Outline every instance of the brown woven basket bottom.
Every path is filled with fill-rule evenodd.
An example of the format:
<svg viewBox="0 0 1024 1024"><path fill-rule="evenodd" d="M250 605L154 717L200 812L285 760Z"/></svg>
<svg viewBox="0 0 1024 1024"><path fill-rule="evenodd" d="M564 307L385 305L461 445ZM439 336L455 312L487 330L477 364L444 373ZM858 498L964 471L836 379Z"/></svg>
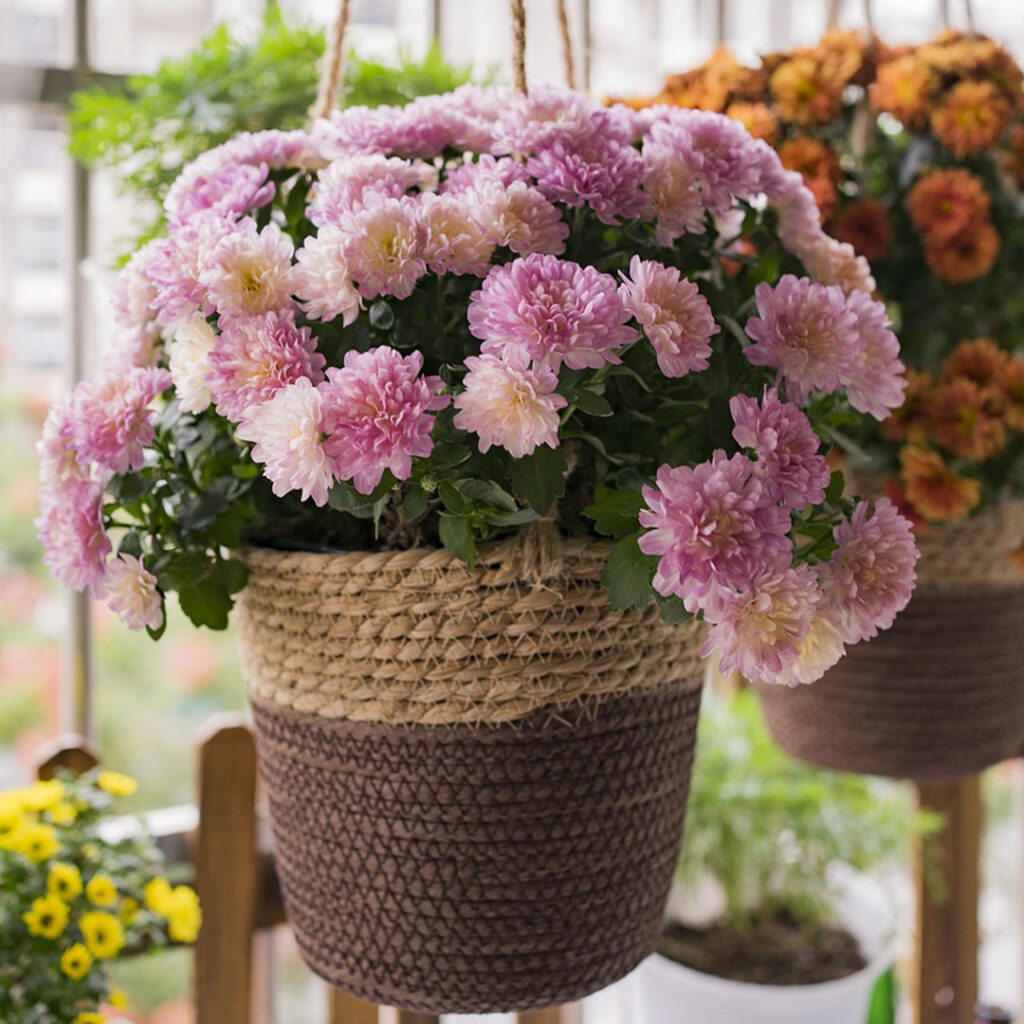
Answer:
<svg viewBox="0 0 1024 1024"><path fill-rule="evenodd" d="M979 589L957 595L917 593L891 629L868 642L855 646L819 683L794 689L759 685L768 728L779 745L794 756L827 768L922 781L964 777L1019 754L1024 740L1024 586Z"/></svg>
<svg viewBox="0 0 1024 1024"><path fill-rule="evenodd" d="M622 977L654 950L682 831L700 698L699 686L646 689L539 711L511 724L439 727L350 722L254 702L253 707L262 772L268 790L279 874L290 921L308 966L329 982L368 1000L431 1013L521 1010L575 1000Z"/></svg>

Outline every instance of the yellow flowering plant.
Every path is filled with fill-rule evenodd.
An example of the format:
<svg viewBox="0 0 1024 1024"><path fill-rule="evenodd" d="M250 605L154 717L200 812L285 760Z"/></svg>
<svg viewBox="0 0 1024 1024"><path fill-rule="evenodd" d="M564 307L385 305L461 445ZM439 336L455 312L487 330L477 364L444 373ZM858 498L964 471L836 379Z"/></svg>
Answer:
<svg viewBox="0 0 1024 1024"><path fill-rule="evenodd" d="M152 839L142 829L112 830L105 825L121 799L133 794L138 784L127 776L112 771L94 771L76 778L67 776L0 793L0 1020L5 1024L103 1024L103 1008L124 1001L111 989L108 966L120 956L196 940L201 923L200 901L191 887L171 884L162 873L161 857Z"/></svg>

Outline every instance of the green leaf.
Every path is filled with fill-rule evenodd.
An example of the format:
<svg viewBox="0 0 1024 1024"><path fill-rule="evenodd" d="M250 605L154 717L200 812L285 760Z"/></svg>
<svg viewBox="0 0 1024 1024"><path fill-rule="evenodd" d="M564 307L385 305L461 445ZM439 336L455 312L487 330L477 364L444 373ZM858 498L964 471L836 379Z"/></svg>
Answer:
<svg viewBox="0 0 1024 1024"><path fill-rule="evenodd" d="M224 589L214 583L205 582L201 584L182 587L178 591L180 605L183 611L193 624L217 630L226 629L230 610L233 604L232 599Z"/></svg>
<svg viewBox="0 0 1024 1024"><path fill-rule="evenodd" d="M237 593L245 587L247 580L247 570L245 564L237 559L228 558L218 560L211 574L211 578L217 585L222 587L229 594Z"/></svg>
<svg viewBox="0 0 1024 1024"><path fill-rule="evenodd" d="M442 512L439 516L439 536L443 545L467 563L468 567L472 569L475 562L475 542L469 520L465 516L453 515Z"/></svg>
<svg viewBox="0 0 1024 1024"><path fill-rule="evenodd" d="M687 611L681 599L674 595L666 598L656 594L656 597L662 619L666 624L677 624L692 620L695 616Z"/></svg>
<svg viewBox="0 0 1024 1024"><path fill-rule="evenodd" d="M657 559L640 551L638 541L641 535L639 531L618 541L613 547L601 579L608 592L610 606L617 611L633 607L643 607L654 595L651 583L656 569Z"/></svg>
<svg viewBox="0 0 1024 1024"><path fill-rule="evenodd" d="M603 535L620 538L636 531L638 526L638 514L645 504L641 494L634 490L615 490L602 486L598 486L594 503L583 510L583 514L594 521L596 530Z"/></svg>
<svg viewBox="0 0 1024 1024"><path fill-rule="evenodd" d="M374 514L374 502L367 496L359 494L350 484L344 481L339 481L331 489L328 496L328 506L336 510L347 513L361 519L372 519Z"/></svg>
<svg viewBox="0 0 1024 1024"><path fill-rule="evenodd" d="M493 526L504 527L522 525L537 519L539 515L531 508L524 508L514 511L484 511L483 516L486 523Z"/></svg>
<svg viewBox="0 0 1024 1024"><path fill-rule="evenodd" d="M541 515L548 514L556 502L565 492L565 478L567 471L567 463L563 450L541 446L529 455L510 461L509 474L511 486L516 497L527 502Z"/></svg>
<svg viewBox="0 0 1024 1024"><path fill-rule="evenodd" d="M418 520L426 511L429 504L429 496L421 488L413 487L405 494L402 509L405 518L409 523Z"/></svg>
<svg viewBox="0 0 1024 1024"><path fill-rule="evenodd" d="M576 406L581 412L597 417L605 417L613 415L614 410L609 402L603 396L585 387L581 387L572 391L568 397L570 402Z"/></svg>
<svg viewBox="0 0 1024 1024"><path fill-rule="evenodd" d="M831 473L830 481L825 493L825 502L834 503L843 495L845 488L845 479L842 470L836 470Z"/></svg>
<svg viewBox="0 0 1024 1024"><path fill-rule="evenodd" d="M440 483L438 487L438 494L447 509L453 513L460 514L465 511L467 504L460 490L454 485L446 481Z"/></svg>
<svg viewBox="0 0 1024 1024"><path fill-rule="evenodd" d="M454 486L469 503L492 506L511 512L516 511L518 507L514 498L495 482L477 478L470 478L456 482Z"/></svg>

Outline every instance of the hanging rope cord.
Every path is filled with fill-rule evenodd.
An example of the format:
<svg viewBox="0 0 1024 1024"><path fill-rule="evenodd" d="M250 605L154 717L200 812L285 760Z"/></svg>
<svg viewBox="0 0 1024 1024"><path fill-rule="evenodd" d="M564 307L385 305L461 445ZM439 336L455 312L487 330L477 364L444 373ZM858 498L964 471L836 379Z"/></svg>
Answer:
<svg viewBox="0 0 1024 1024"><path fill-rule="evenodd" d="M321 73L317 97L309 111L310 117L314 120L328 116L335 103L344 63L344 42L350 15L351 0L341 0L338 13L330 31L321 65Z"/></svg>

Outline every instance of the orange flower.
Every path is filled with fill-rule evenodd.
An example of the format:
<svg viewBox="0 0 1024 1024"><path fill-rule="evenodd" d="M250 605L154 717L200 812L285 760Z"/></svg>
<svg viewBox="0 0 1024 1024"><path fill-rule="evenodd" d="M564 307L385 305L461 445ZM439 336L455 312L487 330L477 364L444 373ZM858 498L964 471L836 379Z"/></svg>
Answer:
<svg viewBox="0 0 1024 1024"><path fill-rule="evenodd" d="M870 103L875 111L889 113L911 130L921 130L927 123L928 108L939 84L939 78L914 54L906 54L881 64L878 68L875 81L870 88Z"/></svg>
<svg viewBox="0 0 1024 1024"><path fill-rule="evenodd" d="M1017 356L1012 356L1006 363L1001 372L1000 381L1004 399L1003 414L1005 421L1010 427L1019 431L1024 431L1024 360Z"/></svg>
<svg viewBox="0 0 1024 1024"><path fill-rule="evenodd" d="M835 119L841 111L842 90L845 83L829 66L812 56L804 54L795 56L783 61L771 74L769 86L779 113L784 120L803 126L827 124Z"/></svg>
<svg viewBox="0 0 1024 1024"><path fill-rule="evenodd" d="M1003 134L1012 117L1012 108L1006 97L992 82L965 80L954 86L931 114L931 127L936 137L959 159L980 152L993 146Z"/></svg>
<svg viewBox="0 0 1024 1024"><path fill-rule="evenodd" d="M838 154L824 142L807 136L801 136L784 142L779 149L779 156L784 167L801 173L805 184L815 197L823 221L834 211L838 198L836 187L841 177L841 170Z"/></svg>
<svg viewBox="0 0 1024 1024"><path fill-rule="evenodd" d="M990 198L980 178L963 169L958 168L931 171L920 178L908 192L905 204L911 220L918 232L935 242L948 239L975 223L987 220L990 207Z"/></svg>
<svg viewBox="0 0 1024 1024"><path fill-rule="evenodd" d="M925 260L932 271L939 277L952 283L964 283L984 276L991 270L999 251L1000 235L989 222L979 222L967 227L950 238L939 242L925 241Z"/></svg>
<svg viewBox="0 0 1024 1024"><path fill-rule="evenodd" d="M919 512L907 497L905 488L897 478L888 478L883 485L883 495L893 503L899 513L909 520L916 533L923 533L928 531L928 522Z"/></svg>
<svg viewBox="0 0 1024 1024"><path fill-rule="evenodd" d="M959 520L980 502L980 483L976 480L960 475L950 468L937 452L924 448L907 446L900 451L901 474L907 499L927 520Z"/></svg>
<svg viewBox="0 0 1024 1024"><path fill-rule="evenodd" d="M984 391L993 387L1001 389L1005 371L1011 360L1011 355L990 339L982 338L959 342L944 362L942 368L942 378L947 381L957 378L966 378L975 383Z"/></svg>
<svg viewBox="0 0 1024 1024"><path fill-rule="evenodd" d="M896 441L909 440L916 443L924 443L927 431L925 416L928 408L934 383L930 375L908 367L905 372L907 383L903 405L892 412L882 425L883 432L887 438Z"/></svg>
<svg viewBox="0 0 1024 1024"><path fill-rule="evenodd" d="M779 130L778 120L770 108L765 103L742 101L733 101L726 111L728 116L739 121L756 138L762 139L770 145L774 146L778 140Z"/></svg>
<svg viewBox="0 0 1024 1024"><path fill-rule="evenodd" d="M964 459L980 461L995 455L1006 445L1005 426L1001 419L993 415L985 393L976 383L964 377L940 382L933 392L928 410L929 427L936 440L950 451Z"/></svg>
<svg viewBox="0 0 1024 1024"><path fill-rule="evenodd" d="M870 261L883 258L887 254L892 232L887 218L888 208L882 201L868 199L853 203L843 211L835 221L832 232L834 237L853 246L856 252Z"/></svg>

